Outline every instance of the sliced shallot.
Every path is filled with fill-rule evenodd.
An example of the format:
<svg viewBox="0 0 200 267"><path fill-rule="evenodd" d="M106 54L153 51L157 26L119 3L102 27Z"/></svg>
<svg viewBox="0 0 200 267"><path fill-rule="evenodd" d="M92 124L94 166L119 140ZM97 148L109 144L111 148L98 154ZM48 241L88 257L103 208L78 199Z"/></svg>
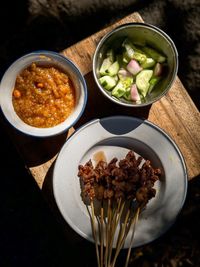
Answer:
<svg viewBox="0 0 200 267"><path fill-rule="evenodd" d="M128 78L132 78L132 74L130 72L123 68L120 68L119 72L118 70L118 75L121 80Z"/></svg>
<svg viewBox="0 0 200 267"><path fill-rule="evenodd" d="M135 75L142 70L142 68L136 60L132 59L132 61L131 59L127 66L127 70L132 74Z"/></svg>
<svg viewBox="0 0 200 267"><path fill-rule="evenodd" d="M134 102L135 101L140 101L140 96L138 92L136 84L133 84L131 87L131 92L130 90L131 98Z"/></svg>
<svg viewBox="0 0 200 267"><path fill-rule="evenodd" d="M154 76L161 76L163 71L163 67L162 64L158 63L157 62L154 68Z"/></svg>

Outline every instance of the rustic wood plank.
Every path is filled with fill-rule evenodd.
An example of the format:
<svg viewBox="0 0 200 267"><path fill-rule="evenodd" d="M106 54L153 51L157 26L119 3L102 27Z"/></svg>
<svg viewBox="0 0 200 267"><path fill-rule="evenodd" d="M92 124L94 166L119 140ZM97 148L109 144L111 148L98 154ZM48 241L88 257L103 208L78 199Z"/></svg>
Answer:
<svg viewBox="0 0 200 267"><path fill-rule="evenodd" d="M56 154L54 157L49 160L48 160L37 166L29 167L29 169L31 173L34 178L40 189L42 189L42 188L44 181L45 178L50 168L54 162L57 156ZM64 135L65 140L67 138L75 131L74 128L70 128L66 135L65 133ZM50 143L49 145L51 145ZM61 145L60 146L61 148Z"/></svg>
<svg viewBox="0 0 200 267"><path fill-rule="evenodd" d="M138 13L134 13L89 37L61 52L64 55L71 59L79 68L85 77L89 91L88 102L84 114L77 124L76 127L93 118L102 117L112 115L128 115L146 118L162 128L172 137L179 147L184 157L187 166L189 179L193 178L200 174L200 119L199 112L179 79L177 78L174 84L165 97L159 101L148 107L142 108L136 108L132 109L119 106L107 99L99 92L92 75L92 58L97 44L104 34L121 24L133 22L144 22ZM47 139L38 139L20 134L6 123L4 127L9 128L8 131L15 143L17 148L24 159L25 163L38 185L41 189L51 166L56 158L56 156L66 139L74 130L73 128L61 135ZM93 101L95 95L98 101ZM102 103L105 105L102 111Z"/></svg>
<svg viewBox="0 0 200 267"><path fill-rule="evenodd" d="M153 105L150 111L148 119L155 123L167 132L173 139L179 147L185 159L188 172L189 179L195 177L200 174L200 137L199 133L200 129L200 118L199 113L196 107L187 92L178 78L177 78L174 84L165 97Z"/></svg>

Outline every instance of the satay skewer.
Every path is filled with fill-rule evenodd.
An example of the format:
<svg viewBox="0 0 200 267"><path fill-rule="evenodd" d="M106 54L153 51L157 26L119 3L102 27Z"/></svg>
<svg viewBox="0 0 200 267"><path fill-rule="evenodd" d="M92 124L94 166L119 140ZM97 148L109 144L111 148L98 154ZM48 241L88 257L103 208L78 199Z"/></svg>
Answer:
<svg viewBox="0 0 200 267"><path fill-rule="evenodd" d="M106 162L99 162L95 169L90 159L84 166L79 164L79 172L78 176L80 177L83 183L83 194L91 199L91 210L92 214L90 216L93 235L95 243L97 257L98 267L103 267L103 263L107 267L114 267L119 253L124 244L125 240L132 225L137 222L140 211L136 212L133 216L129 208L118 234L115 253L113 261L112 260L112 249L117 227L122 217L125 205L125 203L136 200L139 205L143 203L145 207L150 199L155 196L156 191L153 187L156 180L158 180L161 173L160 169L153 169L148 159L140 168L133 151L130 151L125 158L119 161L117 166L117 158L112 159L108 165ZM102 201L107 200L107 210L101 203L100 217L99 215L95 217L94 206L93 200L96 199ZM134 225L131 240L131 244L128 251L126 262L126 267L130 256L135 228ZM123 196L124 201L120 200L116 206L114 200L120 195ZM99 233L96 233L95 218L97 218ZM100 245L100 255L99 257L98 242Z"/></svg>
<svg viewBox="0 0 200 267"><path fill-rule="evenodd" d="M109 244L109 240L110 232L109 234L110 229L111 213L111 200L109 197L108 201L107 212L106 230L106 242L105 257L104 261L105 263L105 267L109 267L108 264L108 252Z"/></svg>
<svg viewBox="0 0 200 267"><path fill-rule="evenodd" d="M93 199L90 200L91 210L92 215L91 218L91 224L92 228L93 236L95 243L96 252L97 260L98 267L101 267L100 262L99 252L98 247L98 241L96 231L95 216L94 206Z"/></svg>
<svg viewBox="0 0 200 267"><path fill-rule="evenodd" d="M113 217L112 224L111 233L111 237L109 249L108 262L108 266L110 266L111 259L112 257L113 243L116 231L117 226L120 220L121 216L122 215L125 204L125 202L122 203L122 199L121 197L118 201L118 204Z"/></svg>
<svg viewBox="0 0 200 267"><path fill-rule="evenodd" d="M125 219L123 223L123 225L120 230L119 233L117 242L116 249L113 261L111 265L111 267L114 267L118 256L121 249L125 240L126 236L126 232L127 224L130 218L130 212L131 212L130 208L129 208L126 215Z"/></svg>
<svg viewBox="0 0 200 267"><path fill-rule="evenodd" d="M103 267L104 261L104 212L103 201L101 201L100 219L100 234L101 232L100 237L100 259L101 267Z"/></svg>
<svg viewBox="0 0 200 267"><path fill-rule="evenodd" d="M133 225L133 228L131 238L129 247L126 260L125 265L124 267L128 267L128 264L129 260L132 247L134 238L135 231L137 222L138 222L140 210L140 207L138 207L136 211L136 213L132 220L131 225L131 229Z"/></svg>

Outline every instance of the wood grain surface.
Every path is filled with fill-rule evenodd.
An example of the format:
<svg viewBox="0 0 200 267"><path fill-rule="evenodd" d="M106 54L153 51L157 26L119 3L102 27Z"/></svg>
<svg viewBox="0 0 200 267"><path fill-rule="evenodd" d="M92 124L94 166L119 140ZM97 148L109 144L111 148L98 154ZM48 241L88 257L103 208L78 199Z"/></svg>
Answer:
<svg viewBox="0 0 200 267"><path fill-rule="evenodd" d="M79 68L85 77L88 88L88 100L85 111L75 128L92 119L112 115L128 115L145 118L164 129L168 135L172 137L180 149L186 162L188 173L188 178L192 179L200 174L200 117L197 109L178 77L169 92L159 101L148 107L142 108L127 108L117 105L104 97L98 90L92 75L92 59L96 46L99 41L107 32L120 25L125 23L136 22L144 22L138 13L133 13L123 19L61 52L65 56L71 59ZM67 138L74 130L73 128L66 133L59 136L53 137L46 139L39 139L26 136L13 129L5 123L16 146L23 158L28 170L29 170L40 188L42 189L44 181L50 176L48 175L52 170L53 163L57 154ZM94 103L94 95L96 100Z"/></svg>

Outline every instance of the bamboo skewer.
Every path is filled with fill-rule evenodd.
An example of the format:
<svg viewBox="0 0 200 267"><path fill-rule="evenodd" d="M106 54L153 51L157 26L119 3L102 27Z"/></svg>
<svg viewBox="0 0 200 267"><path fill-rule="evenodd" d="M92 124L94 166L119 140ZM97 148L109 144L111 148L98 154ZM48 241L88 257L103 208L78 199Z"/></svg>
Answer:
<svg viewBox="0 0 200 267"><path fill-rule="evenodd" d="M127 223L130 218L129 215L130 217L130 208L129 208L124 221L123 226L121 229L121 231L119 233L116 249L115 255L112 263L111 266L114 267L118 256L122 246L123 246L123 244L125 240L126 236L125 237L126 231Z"/></svg>
<svg viewBox="0 0 200 267"><path fill-rule="evenodd" d="M127 236L131 228L133 227L132 232L131 238L127 255L125 265L124 267L128 267L128 264L134 237L135 229L139 216L142 206L138 206L133 216L131 216L131 206L132 202L131 202L125 217L123 224L120 229L117 240L116 245L116 249L114 257L111 263L112 255L112 249L116 231L118 225L122 217L122 215L125 210L126 205L126 201L124 201L120 198L117 205L114 208L111 199L108 199L107 210L107 215L105 212L105 208L104 203L102 200L100 211L100 216L95 215L94 203L92 198L90 202L91 208L91 213L87 205L87 209L90 217L92 229L93 236L95 243L98 267L115 267L116 261L119 254L125 242ZM99 255L98 242L98 234L99 235L100 251ZM96 224L95 217L98 224L98 228L96 232ZM104 249L104 240L105 242L105 252ZM106 219L105 213L108 217ZM103 233L105 228L105 234Z"/></svg>
<svg viewBox="0 0 200 267"><path fill-rule="evenodd" d="M120 229L119 230L117 239L116 244L116 251L118 246L118 245L120 241L120 237L121 239L123 229L122 224L119 224L119 223L121 219L121 217L124 211L125 205L125 200L121 209L118 217L117 220L115 227L116 227L115 230L116 231L117 226L120 225Z"/></svg>
<svg viewBox="0 0 200 267"><path fill-rule="evenodd" d="M124 202L121 204L122 199L120 198L118 202L118 204L113 217L112 222L111 237L109 250L108 261L108 266L110 266L110 263L112 255L112 250L114 238L117 226L121 217L124 208L125 202Z"/></svg>
<svg viewBox="0 0 200 267"><path fill-rule="evenodd" d="M92 211L91 221L93 236L95 243L96 252L97 258L98 267L101 267L100 262L99 253L98 246L98 242L96 234L95 218L94 206L93 201L92 199L90 203L91 205L91 213Z"/></svg>
<svg viewBox="0 0 200 267"><path fill-rule="evenodd" d="M98 224L98 231L97 229L98 233L96 234L98 234L100 246L101 248L101 241L102 243L101 237L102 239L101 234L102 236L101 227L102 229L101 222L101 215L97 215L95 216ZM100 267L103 267L101 258L102 258L101 254L102 256L102 252L100 249ZM98 242L97 243L98 245Z"/></svg>
<svg viewBox="0 0 200 267"><path fill-rule="evenodd" d="M138 207L132 219L131 216L131 211L130 206L127 212L123 225L120 229L116 245L116 249L114 257L111 264L112 253L112 249L115 233L120 220L124 210L125 204L125 200L124 202L120 199L116 208L114 212L112 212L111 207L111 201L109 198L107 209L107 220L105 219L106 236L105 245L106 245L104 254L104 207L103 202L101 203L100 218L95 216L94 205L93 200L90 201L91 207L91 213L88 207L87 207L91 222L93 236L95 243L98 267L103 267L105 263L105 267L115 267L116 261L120 251L122 248L129 231L133 225L133 230L132 234L125 264L125 267L127 267L129 260L132 246L133 242L136 224L137 223L140 211L140 207ZM96 225L95 218L97 219L99 232L100 248L100 254L99 256L98 242L98 238L96 230Z"/></svg>
<svg viewBox="0 0 200 267"><path fill-rule="evenodd" d="M104 252L103 254L104 250L104 213L103 202L101 202L101 206L100 219L100 233L101 231L100 240L100 255L101 255L100 259L101 263L101 267L103 267L103 260Z"/></svg>
<svg viewBox="0 0 200 267"><path fill-rule="evenodd" d="M125 240L128 234L131 227L131 223L132 221L130 216L129 218L129 222L126 226L126 230L123 236L119 245L119 252L121 250L125 242Z"/></svg>
<svg viewBox="0 0 200 267"><path fill-rule="evenodd" d="M128 265L129 260L132 247L133 243L134 236L135 232L135 228L138 220L140 211L140 207L138 207L136 211L136 214L133 218L132 222L131 223L131 227L133 224L133 229L131 238L129 247L126 260L125 265L125 267L129 266Z"/></svg>
<svg viewBox="0 0 200 267"><path fill-rule="evenodd" d="M109 240L110 223L111 209L111 201L112 200L108 199L107 215L106 231L106 243L105 256L105 260L104 258L105 263L105 267L109 267L108 264L108 260L107 262L108 256Z"/></svg>
<svg viewBox="0 0 200 267"><path fill-rule="evenodd" d="M101 242L101 227L100 222L101 224L100 219L100 215L98 216L96 215L95 217L97 221L98 226L97 235L98 233L99 242Z"/></svg>

